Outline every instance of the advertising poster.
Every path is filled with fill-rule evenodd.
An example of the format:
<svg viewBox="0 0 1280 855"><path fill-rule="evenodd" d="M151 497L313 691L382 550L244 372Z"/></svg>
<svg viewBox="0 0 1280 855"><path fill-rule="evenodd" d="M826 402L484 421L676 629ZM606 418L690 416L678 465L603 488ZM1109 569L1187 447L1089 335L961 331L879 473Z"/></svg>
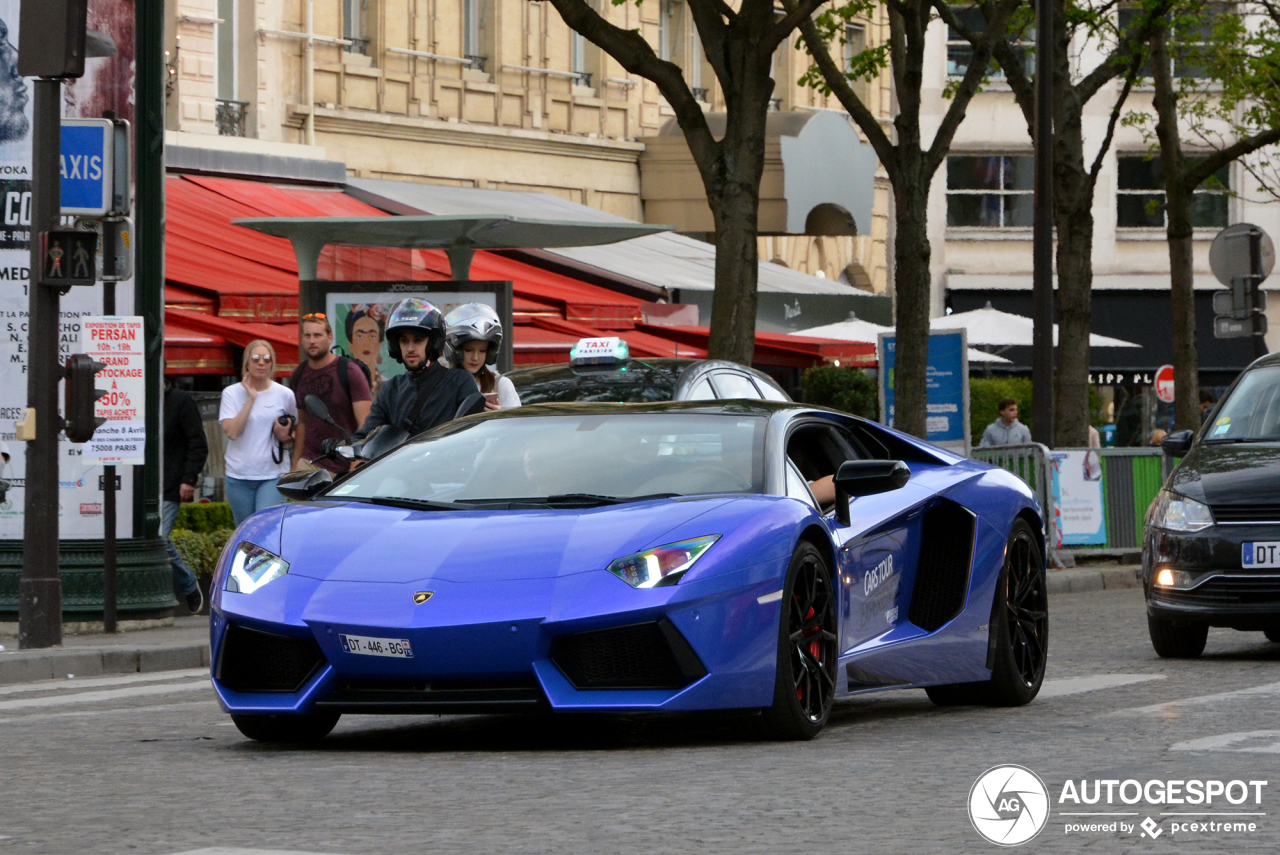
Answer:
<svg viewBox="0 0 1280 855"><path fill-rule="evenodd" d="M969 449L968 362L965 330L931 333L929 337L927 379L927 417L926 424L928 441L966 455ZM894 423L895 398L894 389L896 336L881 333L878 344L882 422L892 427Z"/></svg>
<svg viewBox="0 0 1280 855"><path fill-rule="evenodd" d="M8 443L13 457L4 474L15 485L0 505L0 539L22 539L25 493L25 443L14 441L15 425L27 403L27 333L31 207L31 134L33 85L30 79L6 76L0 88L0 276L0 437ZM132 0L90 0L87 26L110 34L118 47L116 57L87 59L85 77L63 86L63 118L100 118L104 111L114 111L116 117L133 122L134 6ZM102 537L101 462L82 457L83 446L60 439L60 537L64 539L94 539ZM59 361L84 349L81 338L84 315L102 315L102 287L76 287L62 297ZM0 59L8 69L15 67L23 39L19 29L19 0L0 0ZM121 508L132 506L132 469L121 468ZM116 283L117 306L133 308L133 283ZM118 537L132 537L132 513L120 513Z"/></svg>
<svg viewBox="0 0 1280 855"><path fill-rule="evenodd" d="M1096 450L1050 452L1059 546L1088 545L1106 545L1105 501L1101 458Z"/></svg>
<svg viewBox="0 0 1280 855"><path fill-rule="evenodd" d="M83 445L82 458L118 465L142 465L145 461L145 426L143 405L145 398L145 356L143 320L141 316L123 317L85 317L81 319L83 352L105 366L97 375L98 385L107 394L95 403L95 415L106 420L95 432L91 440Z"/></svg>
<svg viewBox="0 0 1280 855"><path fill-rule="evenodd" d="M362 362L369 368L373 380L372 391L375 398L384 381L404 371L404 367L389 356L385 333L387 320L396 304L410 296L416 296L429 302L446 315L459 305L475 302L496 308L496 295L491 292L452 292L409 295L402 293L335 293L326 294L326 313L333 327L336 351Z"/></svg>

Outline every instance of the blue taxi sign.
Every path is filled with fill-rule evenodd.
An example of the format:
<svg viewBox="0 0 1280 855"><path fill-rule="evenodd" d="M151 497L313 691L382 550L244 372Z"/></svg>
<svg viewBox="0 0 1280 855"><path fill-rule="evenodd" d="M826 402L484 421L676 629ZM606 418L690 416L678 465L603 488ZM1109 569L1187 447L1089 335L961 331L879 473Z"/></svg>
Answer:
<svg viewBox="0 0 1280 855"><path fill-rule="evenodd" d="M61 178L61 213L66 216L81 216L98 217L110 212L113 206L115 160L114 153L115 132L114 123L108 119L70 119L62 121L60 156Z"/></svg>
<svg viewBox="0 0 1280 855"><path fill-rule="evenodd" d="M581 338L570 351L570 365L589 365L612 364L630 359L628 344L619 337Z"/></svg>

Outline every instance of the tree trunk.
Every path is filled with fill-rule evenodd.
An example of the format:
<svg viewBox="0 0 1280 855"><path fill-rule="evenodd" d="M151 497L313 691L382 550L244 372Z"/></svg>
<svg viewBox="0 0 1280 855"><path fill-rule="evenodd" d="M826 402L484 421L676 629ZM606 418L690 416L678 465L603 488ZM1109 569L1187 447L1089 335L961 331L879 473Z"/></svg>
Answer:
<svg viewBox="0 0 1280 855"><path fill-rule="evenodd" d="M1156 132L1160 143L1160 154L1165 178L1167 234L1171 284L1171 316L1175 394L1174 415L1175 429L1197 429L1200 425L1197 353L1193 280L1193 227L1191 218L1192 188L1186 186L1186 162L1182 152L1178 129L1177 96L1169 66L1166 28L1153 33L1151 44L1154 91L1153 101L1157 114Z"/></svg>
<svg viewBox="0 0 1280 855"><path fill-rule="evenodd" d="M1083 447L1088 445L1089 409L1089 377L1090 361L1089 340L1092 312L1091 298L1093 221L1090 209L1091 193L1083 199L1083 209L1066 210L1059 204L1056 224L1058 237L1056 260L1058 277L1057 311L1058 333L1055 385L1055 445L1059 447Z"/></svg>
<svg viewBox="0 0 1280 855"><path fill-rule="evenodd" d="M931 313L931 250L927 232L927 208L929 180L902 182L911 186L895 187L894 277L896 296L896 348L893 379L895 407L894 424L897 429L921 438L927 438L927 371L929 324Z"/></svg>
<svg viewBox="0 0 1280 855"><path fill-rule="evenodd" d="M754 183L744 179L727 181L724 194L715 199L708 195L716 226L716 252L715 283L708 354L710 358L730 360L748 366L752 364L757 306L758 255L757 226L759 172Z"/></svg>
<svg viewBox="0 0 1280 855"><path fill-rule="evenodd" d="M1054 436L1056 447L1083 447L1088 444L1089 410L1089 340L1092 316L1091 293L1093 220L1092 216L1093 184L1085 165L1081 116L1084 109L1073 90L1059 94L1055 119L1054 198L1056 231L1057 305L1058 338L1056 352Z"/></svg>

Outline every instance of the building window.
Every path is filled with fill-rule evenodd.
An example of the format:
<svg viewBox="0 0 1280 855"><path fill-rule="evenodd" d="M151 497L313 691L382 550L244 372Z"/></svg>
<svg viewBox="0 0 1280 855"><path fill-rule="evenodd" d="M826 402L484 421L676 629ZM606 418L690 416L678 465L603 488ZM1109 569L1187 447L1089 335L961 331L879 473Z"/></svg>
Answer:
<svg viewBox="0 0 1280 855"><path fill-rule="evenodd" d="M973 56L973 46L956 28L948 26L947 55L947 76L952 77L961 77L966 73ZM1028 24L1023 30L1010 39L1015 55L1019 56L1025 73L1031 77L1034 73L1035 28L1033 24ZM985 20L979 8L970 6L952 6L951 12L966 28L975 33L981 33L985 27ZM988 72L989 78L1004 79L1005 72L993 59Z"/></svg>
<svg viewBox="0 0 1280 855"><path fill-rule="evenodd" d="M947 157L947 226L952 227L1000 229L1029 228L1033 225L1034 195L1034 157L1030 155L963 155Z"/></svg>
<svg viewBox="0 0 1280 855"><path fill-rule="evenodd" d="M683 51L684 33L684 5L682 0L661 0L659 7L659 58L683 67L684 61Z"/></svg>
<svg viewBox="0 0 1280 855"><path fill-rule="evenodd" d="M343 38L352 43L344 47L347 52L367 55L369 42L364 19L367 0L342 0L343 16Z"/></svg>
<svg viewBox="0 0 1280 855"><path fill-rule="evenodd" d="M218 100L235 100L239 94L237 75L236 0L217 0L217 17L223 22L216 25L215 38L216 62L216 96Z"/></svg>
<svg viewBox="0 0 1280 855"><path fill-rule="evenodd" d="M1120 155L1118 160L1117 211L1117 226L1123 228L1164 228L1166 224L1164 182L1162 162L1158 156L1140 155ZM1228 205L1230 193L1230 166L1225 166L1194 190L1191 213L1192 225L1196 228L1222 228L1228 225Z"/></svg>
<svg viewBox="0 0 1280 855"><path fill-rule="evenodd" d="M487 56L486 45L487 16L488 6L487 0L463 0L463 56L470 61L470 67L484 71Z"/></svg>
<svg viewBox="0 0 1280 855"><path fill-rule="evenodd" d="M866 29L863 25L847 24L845 28L845 34L843 46L843 68L846 73L853 71L855 58L867 50ZM865 104L870 106L869 101L871 89L871 81L865 77L849 81L850 86L857 97Z"/></svg>
<svg viewBox="0 0 1280 855"><path fill-rule="evenodd" d="M1196 15L1180 15L1168 40L1171 73L1174 79L1188 79L1205 80L1211 76L1201 63L1202 56L1212 39L1216 19L1221 15L1231 11L1231 5L1222 3L1207 3ZM1121 8L1118 12L1118 25L1121 32L1126 31L1138 21L1143 11L1139 8Z"/></svg>

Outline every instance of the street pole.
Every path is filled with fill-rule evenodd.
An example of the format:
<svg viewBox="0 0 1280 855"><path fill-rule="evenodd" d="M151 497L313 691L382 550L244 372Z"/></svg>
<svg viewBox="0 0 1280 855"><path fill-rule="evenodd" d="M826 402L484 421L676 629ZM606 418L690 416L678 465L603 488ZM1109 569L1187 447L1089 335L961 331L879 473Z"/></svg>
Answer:
<svg viewBox="0 0 1280 855"><path fill-rule="evenodd" d="M59 572L59 433L61 428L58 408L60 289L39 283L44 262L39 235L59 228L61 204L60 155L62 82L57 79L37 79L34 83L32 157L32 201L29 287L28 408L35 412L35 438L26 442L25 463L23 575L20 585L19 622L19 648L43 648L62 644L61 591Z"/></svg>
<svg viewBox="0 0 1280 855"><path fill-rule="evenodd" d="M1262 260L1262 243L1263 233L1261 229L1251 228L1248 233L1250 260L1249 306L1255 309L1249 319L1254 331L1252 337L1254 359L1267 355L1268 351L1264 335L1257 329L1260 323L1265 322L1265 318L1258 308L1260 301L1259 297L1261 283L1267 277Z"/></svg>
<svg viewBox="0 0 1280 855"><path fill-rule="evenodd" d="M1052 448L1054 444L1054 346L1052 333L1054 320L1053 259L1053 156L1054 152L1052 62L1053 40L1053 0L1036 0L1036 46L1035 101L1033 250L1033 329L1032 375L1033 391L1033 440Z"/></svg>
<svg viewBox="0 0 1280 855"><path fill-rule="evenodd" d="M117 501L115 480L117 470L115 465L104 465L103 470L104 501L103 505L104 529L104 591L103 620L105 633L117 633ZM110 317L116 314L115 281L109 279L103 282L103 315Z"/></svg>

